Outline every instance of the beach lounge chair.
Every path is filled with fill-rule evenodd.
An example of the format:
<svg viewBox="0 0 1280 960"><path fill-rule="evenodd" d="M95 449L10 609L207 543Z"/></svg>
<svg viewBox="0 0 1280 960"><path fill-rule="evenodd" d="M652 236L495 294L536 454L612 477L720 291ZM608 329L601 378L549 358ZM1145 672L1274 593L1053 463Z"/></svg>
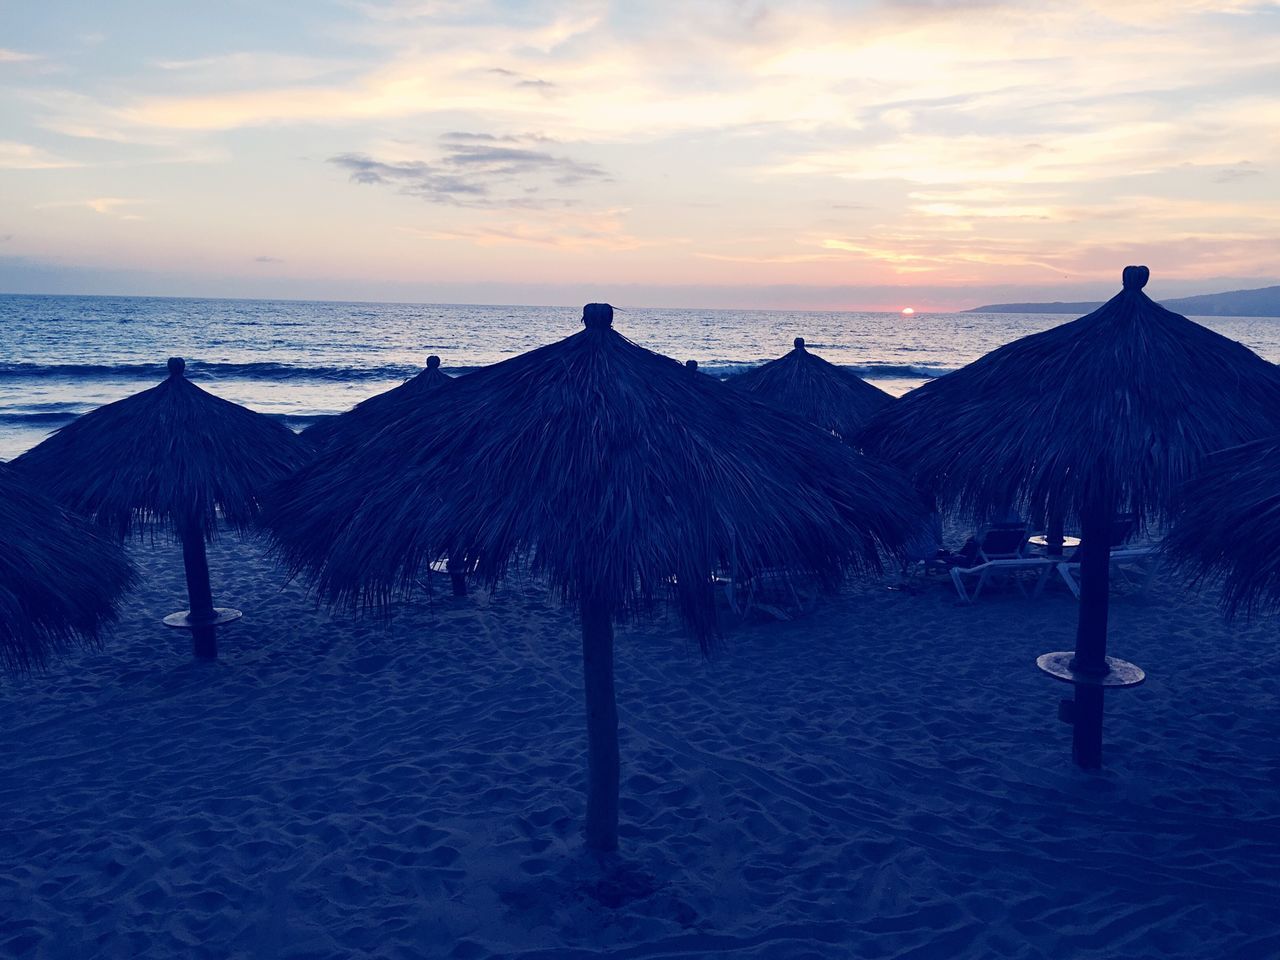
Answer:
<svg viewBox="0 0 1280 960"><path fill-rule="evenodd" d="M474 571L474 563L469 567L465 567L461 564L452 562L446 555L429 562L425 575L417 580L417 584L430 595L433 591L433 579L437 576L447 576L451 584L452 595L456 597L464 597L468 595L466 578Z"/></svg>
<svg viewBox="0 0 1280 960"><path fill-rule="evenodd" d="M975 557L979 562L967 567L953 566L950 572L953 583L962 601L972 603L992 580L1011 580L1025 596L1027 591L1018 573L1031 572L1037 574L1033 594L1039 596L1047 579L1052 573L1056 563L1048 558L1027 556L1025 552L1028 530L1026 523L1004 523L987 526L975 536L976 550ZM977 580L972 590L966 589L965 579Z"/></svg>
<svg viewBox="0 0 1280 960"><path fill-rule="evenodd" d="M778 620L791 620L812 610L817 603L818 591L814 585L788 572L779 570L761 570L748 575L738 570L717 572L712 577L713 584L723 590L731 611L740 619L746 619L753 610L759 610Z"/></svg>
<svg viewBox="0 0 1280 960"><path fill-rule="evenodd" d="M1016 574L1024 572L1035 572L1036 578L1032 596L1040 596L1046 581L1058 564L1045 557L1015 557L989 560L968 568L952 567L950 572L953 583L962 601L969 604L976 600L986 586L994 580L1011 580L1024 595L1028 595L1024 584ZM977 579L972 591L967 590L964 582L966 578Z"/></svg>
<svg viewBox="0 0 1280 960"><path fill-rule="evenodd" d="M1112 579L1137 587L1140 593L1145 594L1149 589L1160 566L1162 554L1158 543L1128 544L1113 547L1110 555ZM1071 592L1079 600L1080 593L1078 551L1075 557L1057 564L1057 570Z"/></svg>
<svg viewBox="0 0 1280 960"><path fill-rule="evenodd" d="M1117 514L1113 519L1111 543L1111 578L1137 587L1140 593L1146 593L1159 569L1162 557L1159 543L1131 543L1138 530L1137 518L1134 513ZM1076 553L1058 564L1058 573L1077 600L1080 596L1079 573L1079 559L1082 555L1078 547Z"/></svg>
<svg viewBox="0 0 1280 960"><path fill-rule="evenodd" d="M1016 559L1025 557L1029 530L1028 525L1022 522L1015 523L1000 523L988 525L976 537L978 556L984 561Z"/></svg>
<svg viewBox="0 0 1280 960"><path fill-rule="evenodd" d="M904 544L902 562L897 583L890 585L890 589L909 589L913 574L921 574L926 577L933 573L946 573L961 560L945 548L942 539L941 517L934 511L922 526L918 533Z"/></svg>

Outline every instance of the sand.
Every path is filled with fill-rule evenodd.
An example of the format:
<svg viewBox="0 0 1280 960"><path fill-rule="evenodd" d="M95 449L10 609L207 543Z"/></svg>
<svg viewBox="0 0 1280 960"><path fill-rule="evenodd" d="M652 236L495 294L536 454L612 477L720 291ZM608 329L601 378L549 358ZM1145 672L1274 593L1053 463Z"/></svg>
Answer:
<svg viewBox="0 0 1280 960"><path fill-rule="evenodd" d="M1149 670L1147 685L1108 696L1105 771L1076 771L1055 705L1070 690L1034 670L1036 654L1071 646L1076 603L1060 587L1035 600L997 591L964 608L942 582L913 595L874 584L851 588L796 622L757 622L732 629L714 662L703 662L672 619L619 630L618 669L623 761L621 859L599 866L581 852L584 750L577 624L535 585L519 581L488 595L400 604L390 625L326 615L273 571L257 544L226 539L210 550L217 601L244 608L245 620L223 632L217 664L192 663L185 635L163 629L158 618L184 605L177 547L134 547L148 575L102 652L78 653L41 676L0 686L0 956L34 957L879 958L1272 958L1280 955L1280 749L1277 745L1280 665L1274 622L1228 628L1211 603L1160 577L1147 597L1116 589L1110 648Z"/></svg>

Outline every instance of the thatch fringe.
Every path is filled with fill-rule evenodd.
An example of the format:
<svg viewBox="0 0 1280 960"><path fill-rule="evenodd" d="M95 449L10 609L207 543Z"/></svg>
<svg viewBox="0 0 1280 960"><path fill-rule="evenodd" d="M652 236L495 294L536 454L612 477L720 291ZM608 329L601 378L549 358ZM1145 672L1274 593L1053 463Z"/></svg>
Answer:
<svg viewBox="0 0 1280 960"><path fill-rule="evenodd" d="M396 387L362 401L345 413L317 421L302 432L302 438L318 449L333 443L360 442L421 403L432 402L440 388L452 382L453 378L441 371L439 356L431 355L422 371Z"/></svg>
<svg viewBox="0 0 1280 960"><path fill-rule="evenodd" d="M1280 431L1280 370L1239 344L1159 306L1141 291L1147 268L1127 268L1125 289L1092 314L1009 344L960 369L913 390L878 415L858 436L865 448L894 460L942 499L944 506L976 519L1014 504L1042 517L1060 512L1069 523L1077 523L1087 500L1100 492L1119 511L1136 513L1141 522L1169 519L1176 489L1194 473L1209 452Z"/></svg>
<svg viewBox="0 0 1280 960"><path fill-rule="evenodd" d="M264 519L289 570L308 574L325 601L350 607L381 606L412 585L427 564L445 554L463 563L481 582L498 582L512 560L526 559L568 604L588 596L616 613L643 608L668 590L704 644L714 631L710 574L716 568L744 571L781 568L833 583L847 570L879 571L881 550L893 550L913 532L919 513L915 494L899 472L861 456L830 435L632 343L598 322L577 335L457 379L446 410L425 405L351 451L325 453L278 488Z"/></svg>
<svg viewBox="0 0 1280 960"><path fill-rule="evenodd" d="M67 511L21 482L8 467L0 464L0 670L13 675L44 667L52 655L60 654L74 644L97 645L102 629L117 617L120 595L136 582L135 570L119 546L109 541L87 521Z"/></svg>
<svg viewBox="0 0 1280 960"><path fill-rule="evenodd" d="M257 521L260 492L306 460L307 448L294 433L275 420L213 395L184 378L181 358L171 359L171 376L155 387L97 409L74 420L34 448L11 462L15 470L38 488L123 539L138 525L154 523L174 534L187 524L212 539L220 515L234 527L245 528Z"/></svg>
<svg viewBox="0 0 1280 960"><path fill-rule="evenodd" d="M877 413L894 401L892 396L848 371L808 351L802 338L795 338L793 350L781 357L725 380L730 384L843 438L852 438Z"/></svg>
<svg viewBox="0 0 1280 960"><path fill-rule="evenodd" d="M1180 491L1178 515L1164 545L1167 555L1195 584L1221 584L1223 609L1229 618L1280 610L1280 436L1217 452L1209 457L1203 469Z"/></svg>

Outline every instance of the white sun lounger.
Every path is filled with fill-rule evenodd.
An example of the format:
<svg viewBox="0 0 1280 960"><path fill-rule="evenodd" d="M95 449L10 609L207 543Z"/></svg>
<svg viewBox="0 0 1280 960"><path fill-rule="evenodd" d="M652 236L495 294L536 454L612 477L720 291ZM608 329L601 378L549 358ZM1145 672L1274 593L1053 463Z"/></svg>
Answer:
<svg viewBox="0 0 1280 960"><path fill-rule="evenodd" d="M736 579L728 573L713 574L712 582L723 589L730 608L738 617L745 618L752 609L760 610L779 620L790 620L812 610L818 598L818 591L813 585L780 570L765 570L744 581ZM764 602L767 594L773 602Z"/></svg>
<svg viewBox="0 0 1280 960"><path fill-rule="evenodd" d="M1053 560L1041 557L1020 557L990 560L969 568L952 567L950 573L958 594L965 603L971 603L976 600L985 586L993 579L1001 579L1012 576L1014 582L1025 596L1026 590L1021 580L1011 575L1024 571L1033 571L1038 574L1033 592L1038 597L1057 563ZM972 591L966 590L964 578L977 579Z"/></svg>
<svg viewBox="0 0 1280 960"><path fill-rule="evenodd" d="M1148 590L1160 566L1161 554L1159 544L1146 544L1112 548L1110 556L1112 577L1138 587L1143 594ZM1080 595L1079 564L1063 562L1057 565L1058 572L1077 600Z"/></svg>

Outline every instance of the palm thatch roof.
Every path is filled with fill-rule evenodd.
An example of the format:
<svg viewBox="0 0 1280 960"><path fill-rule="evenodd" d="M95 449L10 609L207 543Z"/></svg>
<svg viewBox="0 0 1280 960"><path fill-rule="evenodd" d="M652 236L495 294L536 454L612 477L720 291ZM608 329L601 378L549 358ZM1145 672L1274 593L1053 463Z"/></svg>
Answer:
<svg viewBox="0 0 1280 960"><path fill-rule="evenodd" d="M761 399L765 400L843 438L851 438L876 414L892 402L893 397L847 370L837 366L808 351L803 338L794 339L794 349L783 356L753 369L729 378L726 382Z"/></svg>
<svg viewBox="0 0 1280 960"><path fill-rule="evenodd" d="M170 377L156 386L81 416L12 462L14 470L55 499L123 538L139 523L156 522L173 533L192 528L211 538L220 515L233 526L245 528L257 519L261 492L305 460L307 448L292 431L273 419L208 393L185 378L182 358L169 359Z"/></svg>
<svg viewBox="0 0 1280 960"><path fill-rule="evenodd" d="M51 654L62 652L74 642L96 644L102 628L116 618L119 597L135 580L135 571L121 548L101 535L84 519L72 514L20 481L9 467L0 464L0 670L16 675L44 665Z"/></svg>
<svg viewBox="0 0 1280 960"><path fill-rule="evenodd" d="M424 370L392 389L364 400L345 413L319 420L303 431L302 437L320 449L330 443L363 440L420 403L429 401L440 387L452 382L453 378L440 370L440 357L431 354Z"/></svg>
<svg viewBox="0 0 1280 960"><path fill-rule="evenodd" d="M481 582L497 582L513 558L527 558L567 603L589 597L617 612L635 609L672 589L682 613L703 641L713 632L710 573L718 568L806 571L831 584L846 570L879 570L881 549L893 549L914 531L919 514L915 493L898 471L863 457L829 434L690 371L678 362L644 349L612 330L608 311L586 311L586 330L454 381L447 410L423 407L350 452L323 454L283 485L263 518L291 572L309 572L323 597L336 604L379 606L410 586L426 564L443 555L462 560Z"/></svg>
<svg viewBox="0 0 1280 960"><path fill-rule="evenodd" d="M1165 542L1166 553L1198 583L1219 583L1222 587L1222 602L1228 617L1280 610L1280 437L1273 437L1211 454L1202 470L1180 491L1178 516Z"/></svg>
<svg viewBox="0 0 1280 960"><path fill-rule="evenodd" d="M1121 292L1093 313L1002 347L964 367L913 390L878 415L859 435L866 448L900 463L925 488L937 492L945 505L978 518L1013 504L1076 522L1088 498L1102 490L1115 511L1135 512L1141 522L1170 515L1175 493L1209 452L1280 431L1280 370L1242 345L1161 307L1141 291L1149 275L1146 267L1126 267Z"/></svg>

